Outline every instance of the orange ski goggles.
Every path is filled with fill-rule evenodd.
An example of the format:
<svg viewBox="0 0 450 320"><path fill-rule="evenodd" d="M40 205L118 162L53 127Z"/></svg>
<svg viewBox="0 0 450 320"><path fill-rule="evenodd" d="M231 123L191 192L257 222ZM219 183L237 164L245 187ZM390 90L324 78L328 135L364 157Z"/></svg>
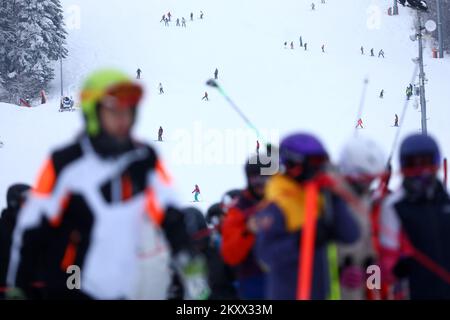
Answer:
<svg viewBox="0 0 450 320"><path fill-rule="evenodd" d="M121 84L115 85L107 89L104 95L100 101L102 105L108 108L136 108L143 95L143 90L141 86L133 83L123 83Z"/></svg>

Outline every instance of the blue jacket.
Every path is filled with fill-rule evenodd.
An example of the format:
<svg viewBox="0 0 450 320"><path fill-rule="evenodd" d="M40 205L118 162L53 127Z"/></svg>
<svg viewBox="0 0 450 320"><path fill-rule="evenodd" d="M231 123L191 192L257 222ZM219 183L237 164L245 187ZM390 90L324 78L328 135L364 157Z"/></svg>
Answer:
<svg viewBox="0 0 450 320"><path fill-rule="evenodd" d="M299 258L299 249L301 233L301 224L291 222L302 215L300 204L292 210L282 210L281 205L286 208L285 203L274 200L265 209L259 212L257 216L261 226L256 238L256 255L268 268L266 288L266 298L273 299L291 300L296 299ZM357 240L359 236L359 229L357 224L343 200L333 195L320 202L329 201L327 205L320 206L322 209L317 224L311 298L316 299L326 299L329 289L329 275L326 245L331 241L339 241L345 243L351 243ZM289 193L283 192L283 196L293 196L290 201L300 201L304 198L295 193L301 189ZM282 176L278 176L278 180L289 179ZM296 215L291 218L287 215ZM324 207L328 208L326 214ZM288 187L291 182L287 182Z"/></svg>

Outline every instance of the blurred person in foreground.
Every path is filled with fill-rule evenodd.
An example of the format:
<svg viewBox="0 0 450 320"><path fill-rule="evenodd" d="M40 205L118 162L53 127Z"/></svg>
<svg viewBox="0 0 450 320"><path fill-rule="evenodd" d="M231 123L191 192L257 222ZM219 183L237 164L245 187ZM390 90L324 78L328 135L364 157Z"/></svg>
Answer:
<svg viewBox="0 0 450 320"><path fill-rule="evenodd" d="M190 299L205 299L208 294L204 261L195 251L186 232L182 213L178 210L172 181L153 148L134 139L131 134L137 115L137 110L143 94L143 88L119 70L104 69L92 73L85 82L81 91L81 106L85 122L84 131L72 143L53 152L45 163L33 191L20 213L15 230L7 279L9 297L26 297L35 273L40 272L44 281L46 297L52 299L117 299L146 298L136 294L151 272L153 280L164 276L164 271L152 270L143 270L139 255L141 248L147 246L145 233L149 230L165 239L169 246L172 257ZM71 278L74 266L78 267L79 277ZM168 289L162 286L151 289L159 291Z"/></svg>

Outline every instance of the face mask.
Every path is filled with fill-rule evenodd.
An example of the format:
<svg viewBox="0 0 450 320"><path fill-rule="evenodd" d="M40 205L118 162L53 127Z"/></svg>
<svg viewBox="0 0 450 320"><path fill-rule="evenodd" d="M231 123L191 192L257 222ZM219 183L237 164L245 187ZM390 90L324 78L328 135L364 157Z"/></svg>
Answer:
<svg viewBox="0 0 450 320"><path fill-rule="evenodd" d="M403 181L403 186L408 196L415 199L420 198L432 198L436 184L436 176L433 174L405 177Z"/></svg>

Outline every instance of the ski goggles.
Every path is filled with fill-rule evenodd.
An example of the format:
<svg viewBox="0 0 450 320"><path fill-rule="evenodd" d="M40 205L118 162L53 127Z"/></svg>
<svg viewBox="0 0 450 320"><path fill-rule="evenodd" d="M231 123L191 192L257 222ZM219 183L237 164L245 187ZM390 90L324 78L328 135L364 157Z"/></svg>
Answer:
<svg viewBox="0 0 450 320"><path fill-rule="evenodd" d="M327 163L328 163L329 159L327 155L311 155L313 156L308 156L307 159L308 164L312 166L321 166Z"/></svg>
<svg viewBox="0 0 450 320"><path fill-rule="evenodd" d="M437 172L439 168L439 166L435 164L435 160L433 154L425 154L423 155L417 155L406 157L402 160L402 174L406 177L422 175L427 174L433 174Z"/></svg>
<svg viewBox="0 0 450 320"><path fill-rule="evenodd" d="M102 105L108 108L120 108L124 109L129 108L135 108L138 104L142 97L143 93L142 87L136 84L132 83L124 83L122 84L115 85L106 90L105 94L100 101Z"/></svg>

